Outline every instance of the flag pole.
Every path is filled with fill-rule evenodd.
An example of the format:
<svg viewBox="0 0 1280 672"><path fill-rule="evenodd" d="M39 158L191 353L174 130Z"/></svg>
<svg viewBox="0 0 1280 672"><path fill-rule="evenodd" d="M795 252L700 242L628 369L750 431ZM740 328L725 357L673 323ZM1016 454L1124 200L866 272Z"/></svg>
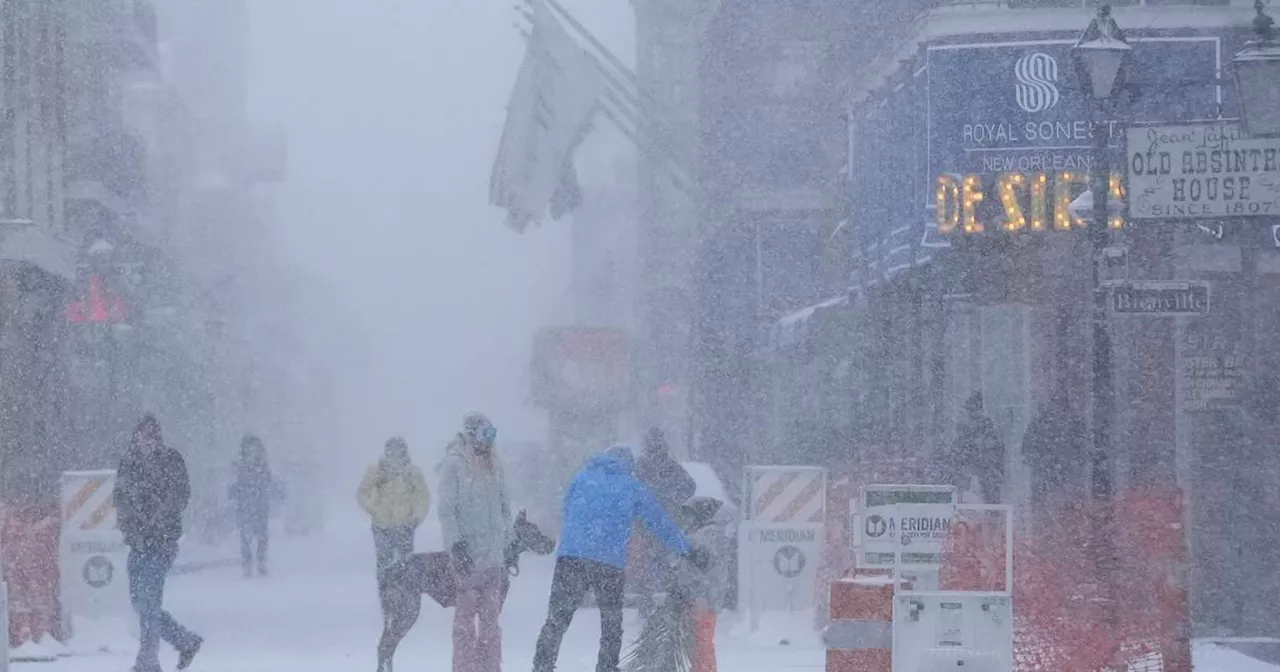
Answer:
<svg viewBox="0 0 1280 672"><path fill-rule="evenodd" d="M635 73L619 59L582 24L562 6L555 0L541 0L563 17L574 29L596 49L617 69L623 74L636 89L641 90Z"/></svg>

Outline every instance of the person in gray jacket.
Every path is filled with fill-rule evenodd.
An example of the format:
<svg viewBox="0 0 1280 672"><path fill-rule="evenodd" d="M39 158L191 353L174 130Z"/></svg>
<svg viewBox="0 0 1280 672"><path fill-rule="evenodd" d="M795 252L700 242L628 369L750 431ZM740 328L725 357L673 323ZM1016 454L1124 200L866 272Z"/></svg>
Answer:
<svg viewBox="0 0 1280 672"><path fill-rule="evenodd" d="M678 516L682 505L696 494L696 483L686 470L670 453L670 449L664 433L657 427L650 427L645 434L643 454L636 460L635 477L650 490L669 516ZM639 602L639 611L645 619L651 614L655 605L656 594L662 592L670 579L670 555L648 530L638 525L638 561L634 576Z"/></svg>
<svg viewBox="0 0 1280 672"><path fill-rule="evenodd" d="M458 585L453 628L453 672L501 672L501 631L499 623L506 546L513 523L503 474L495 449L496 429L483 414L472 412L464 416L463 429L440 468L439 518L445 546L452 554Z"/></svg>

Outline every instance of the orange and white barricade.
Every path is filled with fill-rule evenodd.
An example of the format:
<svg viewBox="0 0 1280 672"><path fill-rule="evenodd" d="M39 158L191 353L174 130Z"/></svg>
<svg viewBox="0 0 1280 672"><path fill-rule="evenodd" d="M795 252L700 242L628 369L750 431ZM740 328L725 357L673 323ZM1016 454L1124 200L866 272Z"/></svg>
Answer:
<svg viewBox="0 0 1280 672"><path fill-rule="evenodd" d="M5 507L0 512L0 560L3 564L2 576L5 584L7 609L6 643L13 648L9 656L16 660L51 660L66 650L61 644L63 633L59 621L57 559L58 518L48 512L30 507Z"/></svg>
<svg viewBox="0 0 1280 672"><path fill-rule="evenodd" d="M826 672L889 672L892 668L893 614L896 579L886 574L876 575L861 573L860 575L831 582L829 590L829 617L823 636L826 647Z"/></svg>
<svg viewBox="0 0 1280 672"><path fill-rule="evenodd" d="M126 568L127 550L118 524L114 493L116 473L112 470L64 472L61 479L62 529L55 546L61 580L61 604L66 629L70 632L75 619L111 620L132 619Z"/></svg>
<svg viewBox="0 0 1280 672"><path fill-rule="evenodd" d="M817 467L795 466L747 466L745 472L744 519L738 528L739 582L740 607L746 611L751 630L758 630L762 612L803 612L814 608L817 602L818 572L825 546L827 511L827 470Z"/></svg>

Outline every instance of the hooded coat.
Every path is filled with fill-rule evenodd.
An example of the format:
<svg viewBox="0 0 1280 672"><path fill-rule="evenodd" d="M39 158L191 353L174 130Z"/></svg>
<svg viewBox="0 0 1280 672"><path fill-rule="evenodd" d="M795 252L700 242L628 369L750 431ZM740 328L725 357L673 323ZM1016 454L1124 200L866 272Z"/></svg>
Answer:
<svg viewBox="0 0 1280 672"><path fill-rule="evenodd" d="M427 517L430 505L429 491L425 477L419 468L411 463L396 464L384 457L368 470L358 489L357 497L359 505L372 519L374 527L384 529L419 526Z"/></svg>
<svg viewBox="0 0 1280 672"><path fill-rule="evenodd" d="M495 453L490 466L485 466L469 452L452 446L439 469L439 495L438 512L445 549L452 548L457 542L465 542L468 554L478 570L504 567L504 554L513 521L506 489L504 473Z"/></svg>
<svg viewBox="0 0 1280 672"><path fill-rule="evenodd" d="M654 495L669 513L677 511L679 506L695 495L696 489L696 482L681 465L664 448L646 450L636 462L635 475Z"/></svg>
<svg viewBox="0 0 1280 672"><path fill-rule="evenodd" d="M240 520L253 520L264 519L268 517L271 501L278 492L278 488L269 466L265 458L254 458L250 456L244 456L233 464L233 480L229 488L228 495L235 505L237 516Z"/></svg>
<svg viewBox="0 0 1280 672"><path fill-rule="evenodd" d="M633 523L638 517L666 547L675 553L686 556L690 549L688 541L679 526L666 512L653 494L632 474L634 460L630 449L624 446L615 446L604 453L591 458L572 480L564 499L563 530L557 556L586 559L619 568L625 568L628 555Z"/></svg>
<svg viewBox="0 0 1280 672"><path fill-rule="evenodd" d="M183 532L183 514L190 500L189 473L184 459L178 451L165 445L152 454L145 454L138 448L132 446L119 465L114 492L119 527L127 545L133 548L156 548L178 542Z"/></svg>

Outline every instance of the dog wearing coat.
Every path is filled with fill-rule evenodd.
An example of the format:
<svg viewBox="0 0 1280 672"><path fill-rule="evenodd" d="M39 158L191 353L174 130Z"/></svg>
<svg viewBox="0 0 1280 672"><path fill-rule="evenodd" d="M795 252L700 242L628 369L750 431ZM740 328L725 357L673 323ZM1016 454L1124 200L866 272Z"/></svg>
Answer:
<svg viewBox="0 0 1280 672"><path fill-rule="evenodd" d="M384 627L377 649L378 672L393 672L393 658L398 645L416 623L421 611L422 595L427 594L443 607L453 606L456 590L451 555L446 552L414 553L388 569L379 581L379 591L384 621ZM555 549L556 541L547 536L533 523L527 520L526 512L521 510L514 521L512 537L504 552L506 570L501 589L501 600L504 604L510 585L510 578L519 574L519 556L528 550L539 555L548 555Z"/></svg>

